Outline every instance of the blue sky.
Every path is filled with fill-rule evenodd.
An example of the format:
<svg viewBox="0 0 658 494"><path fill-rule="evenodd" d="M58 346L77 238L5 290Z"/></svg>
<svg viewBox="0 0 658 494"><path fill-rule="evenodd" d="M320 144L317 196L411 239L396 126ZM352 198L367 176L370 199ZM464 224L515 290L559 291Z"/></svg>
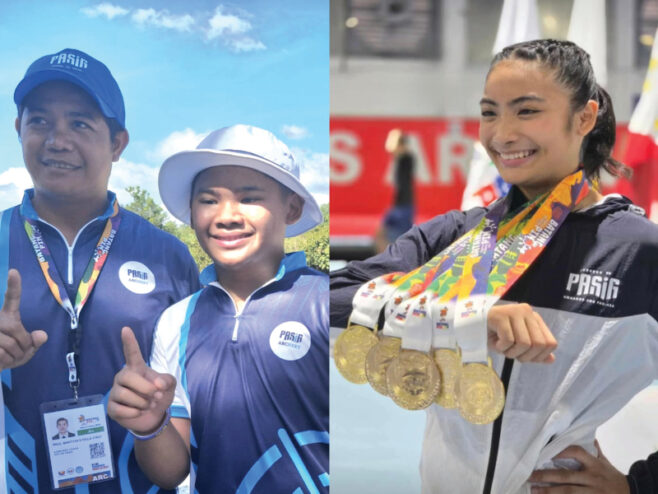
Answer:
<svg viewBox="0 0 658 494"><path fill-rule="evenodd" d="M16 108L13 102L13 91L30 63L39 57L66 48L77 48L103 61L112 71L122 90L126 105L126 121L131 140L119 163L115 164L109 187L118 192L120 201L126 202L128 196L121 190L130 185L140 185L157 197L157 169L165 158L176 151L195 147L207 132L234 123L252 124L272 131L290 147L302 166L302 179L321 204L328 202L329 28L329 0L286 0L278 3L265 0L243 0L239 2L192 0L181 2L156 0L144 1L113 0L109 2L27 0L0 3L0 41L3 47L0 75L0 148L3 152L0 168L0 209L15 204L31 181L25 171L14 127Z"/></svg>

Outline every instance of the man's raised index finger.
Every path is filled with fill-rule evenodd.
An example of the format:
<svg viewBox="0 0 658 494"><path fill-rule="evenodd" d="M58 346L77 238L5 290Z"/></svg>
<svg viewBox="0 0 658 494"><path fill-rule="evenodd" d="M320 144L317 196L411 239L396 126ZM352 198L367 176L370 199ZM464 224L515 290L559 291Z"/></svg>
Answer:
<svg viewBox="0 0 658 494"><path fill-rule="evenodd" d="M21 293L22 287L20 273L15 269L11 269L8 271L7 282L7 288L4 297L4 301L2 309L5 312L19 312Z"/></svg>
<svg viewBox="0 0 658 494"><path fill-rule="evenodd" d="M135 368L138 367L145 367L146 365L141 353L137 340L131 328L126 326L122 328L121 336L125 361L127 366Z"/></svg>

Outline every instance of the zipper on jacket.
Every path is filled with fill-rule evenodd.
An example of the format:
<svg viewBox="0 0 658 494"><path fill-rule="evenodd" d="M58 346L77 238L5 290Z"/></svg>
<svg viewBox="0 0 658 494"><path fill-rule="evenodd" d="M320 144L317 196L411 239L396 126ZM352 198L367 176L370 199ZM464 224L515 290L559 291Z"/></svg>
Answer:
<svg viewBox="0 0 658 494"><path fill-rule="evenodd" d="M85 224L77 233L74 239L72 244L70 245L65 237L58 228L51 224L43 220L39 219L39 221L51 227L59 234L67 248L68 253L67 264L67 284L72 285L74 281L73 276L73 256L75 247L78 240L81 234L90 224L94 222L98 218L94 218Z"/></svg>
<svg viewBox="0 0 658 494"><path fill-rule="evenodd" d="M487 470L485 477L485 481L484 485L483 494L490 494L494 477L500 439L504 409L494 422L493 426L489 458ZM513 359L506 358L501 375L501 380L503 384L506 398L508 386L514 361Z"/></svg>
<svg viewBox="0 0 658 494"><path fill-rule="evenodd" d="M212 285L218 288L225 293L234 306L235 313L234 317L235 321L231 339L232 342L237 342L240 319L247 305L251 299L253 295L270 284L277 280L273 278L258 288L253 292L246 298L242 307L242 310L238 311L237 306L235 302L227 290L222 287L218 282L213 282Z"/></svg>

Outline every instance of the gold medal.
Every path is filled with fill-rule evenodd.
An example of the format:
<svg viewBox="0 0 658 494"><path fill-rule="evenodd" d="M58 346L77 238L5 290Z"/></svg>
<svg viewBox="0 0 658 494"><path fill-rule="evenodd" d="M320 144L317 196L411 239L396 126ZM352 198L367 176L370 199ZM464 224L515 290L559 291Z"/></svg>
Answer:
<svg viewBox="0 0 658 494"><path fill-rule="evenodd" d="M354 325L349 327L338 336L334 345L334 361L337 368L343 377L349 381L356 384L362 384L367 382L365 371L365 364L366 356L370 349L379 342L373 331L363 326Z"/></svg>
<svg viewBox="0 0 658 494"><path fill-rule="evenodd" d="M505 391L501 381L491 366L491 359L488 365L477 363L469 363L462 367L461 374L458 379L456 388L459 404L460 413L465 419L474 424L487 424L494 421L502 412L505 401Z"/></svg>
<svg viewBox="0 0 658 494"><path fill-rule="evenodd" d="M386 381L386 372L390 362L400 353L401 340L398 338L384 336L380 338L378 343L370 349L366 357L365 370L367 379L373 389L378 392L384 395L388 395L388 389Z"/></svg>
<svg viewBox="0 0 658 494"><path fill-rule="evenodd" d="M439 392L435 400L435 402L445 408L450 409L458 407L458 398L456 392L456 384L462 368L461 358L458 352L454 350L446 348L437 349L433 352L434 360L440 373L441 379L441 384Z"/></svg>
<svg viewBox="0 0 658 494"><path fill-rule="evenodd" d="M388 394L400 407L411 410L416 410L428 407L439 392L440 384L440 374L432 358L427 354L419 351L402 349L396 358L391 361L386 372Z"/></svg>

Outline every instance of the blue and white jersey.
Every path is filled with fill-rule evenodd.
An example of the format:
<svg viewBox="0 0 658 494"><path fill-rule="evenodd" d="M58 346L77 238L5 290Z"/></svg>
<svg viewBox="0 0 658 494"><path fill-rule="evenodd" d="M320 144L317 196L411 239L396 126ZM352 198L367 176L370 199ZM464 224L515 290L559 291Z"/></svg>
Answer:
<svg viewBox="0 0 658 494"><path fill-rule="evenodd" d="M105 213L83 227L70 247L58 230L39 219L31 203L32 190L26 192L22 204L3 212L0 236L0 299L5 292L7 268L16 268L22 277L21 318L27 331L42 329L48 333L48 340L27 363L19 367L2 371L3 418L0 422L0 456L5 466L0 493L33 494L51 492L50 474L39 409L40 403L72 398L65 356L68 348L69 316L55 300L47 285L22 221L21 214L39 221L40 229L71 299L75 300L77 287L112 209L113 193L108 194L108 208ZM155 323L163 310L199 288L198 270L186 247L174 237L158 229L134 213L120 209L121 223L105 264L80 317L82 332L79 369L80 379L79 396L101 394L107 396L115 375L125 364L120 335L123 326L131 326L146 359L150 353ZM118 478L112 481L57 491L65 493L115 494L154 493L158 491L139 469L132 453L133 438L121 426L108 419L115 466Z"/></svg>
<svg viewBox="0 0 658 494"><path fill-rule="evenodd" d="M328 277L306 266L304 253L296 252L285 257L275 278L251 294L241 312L237 311L232 299L216 280L213 265L203 271L201 279L209 285L167 310L158 322L150 366L158 371L173 374L178 380L171 416L191 419L191 452L196 493L270 494L275 493L329 493L328 456L329 398L328 352L329 346Z"/></svg>

